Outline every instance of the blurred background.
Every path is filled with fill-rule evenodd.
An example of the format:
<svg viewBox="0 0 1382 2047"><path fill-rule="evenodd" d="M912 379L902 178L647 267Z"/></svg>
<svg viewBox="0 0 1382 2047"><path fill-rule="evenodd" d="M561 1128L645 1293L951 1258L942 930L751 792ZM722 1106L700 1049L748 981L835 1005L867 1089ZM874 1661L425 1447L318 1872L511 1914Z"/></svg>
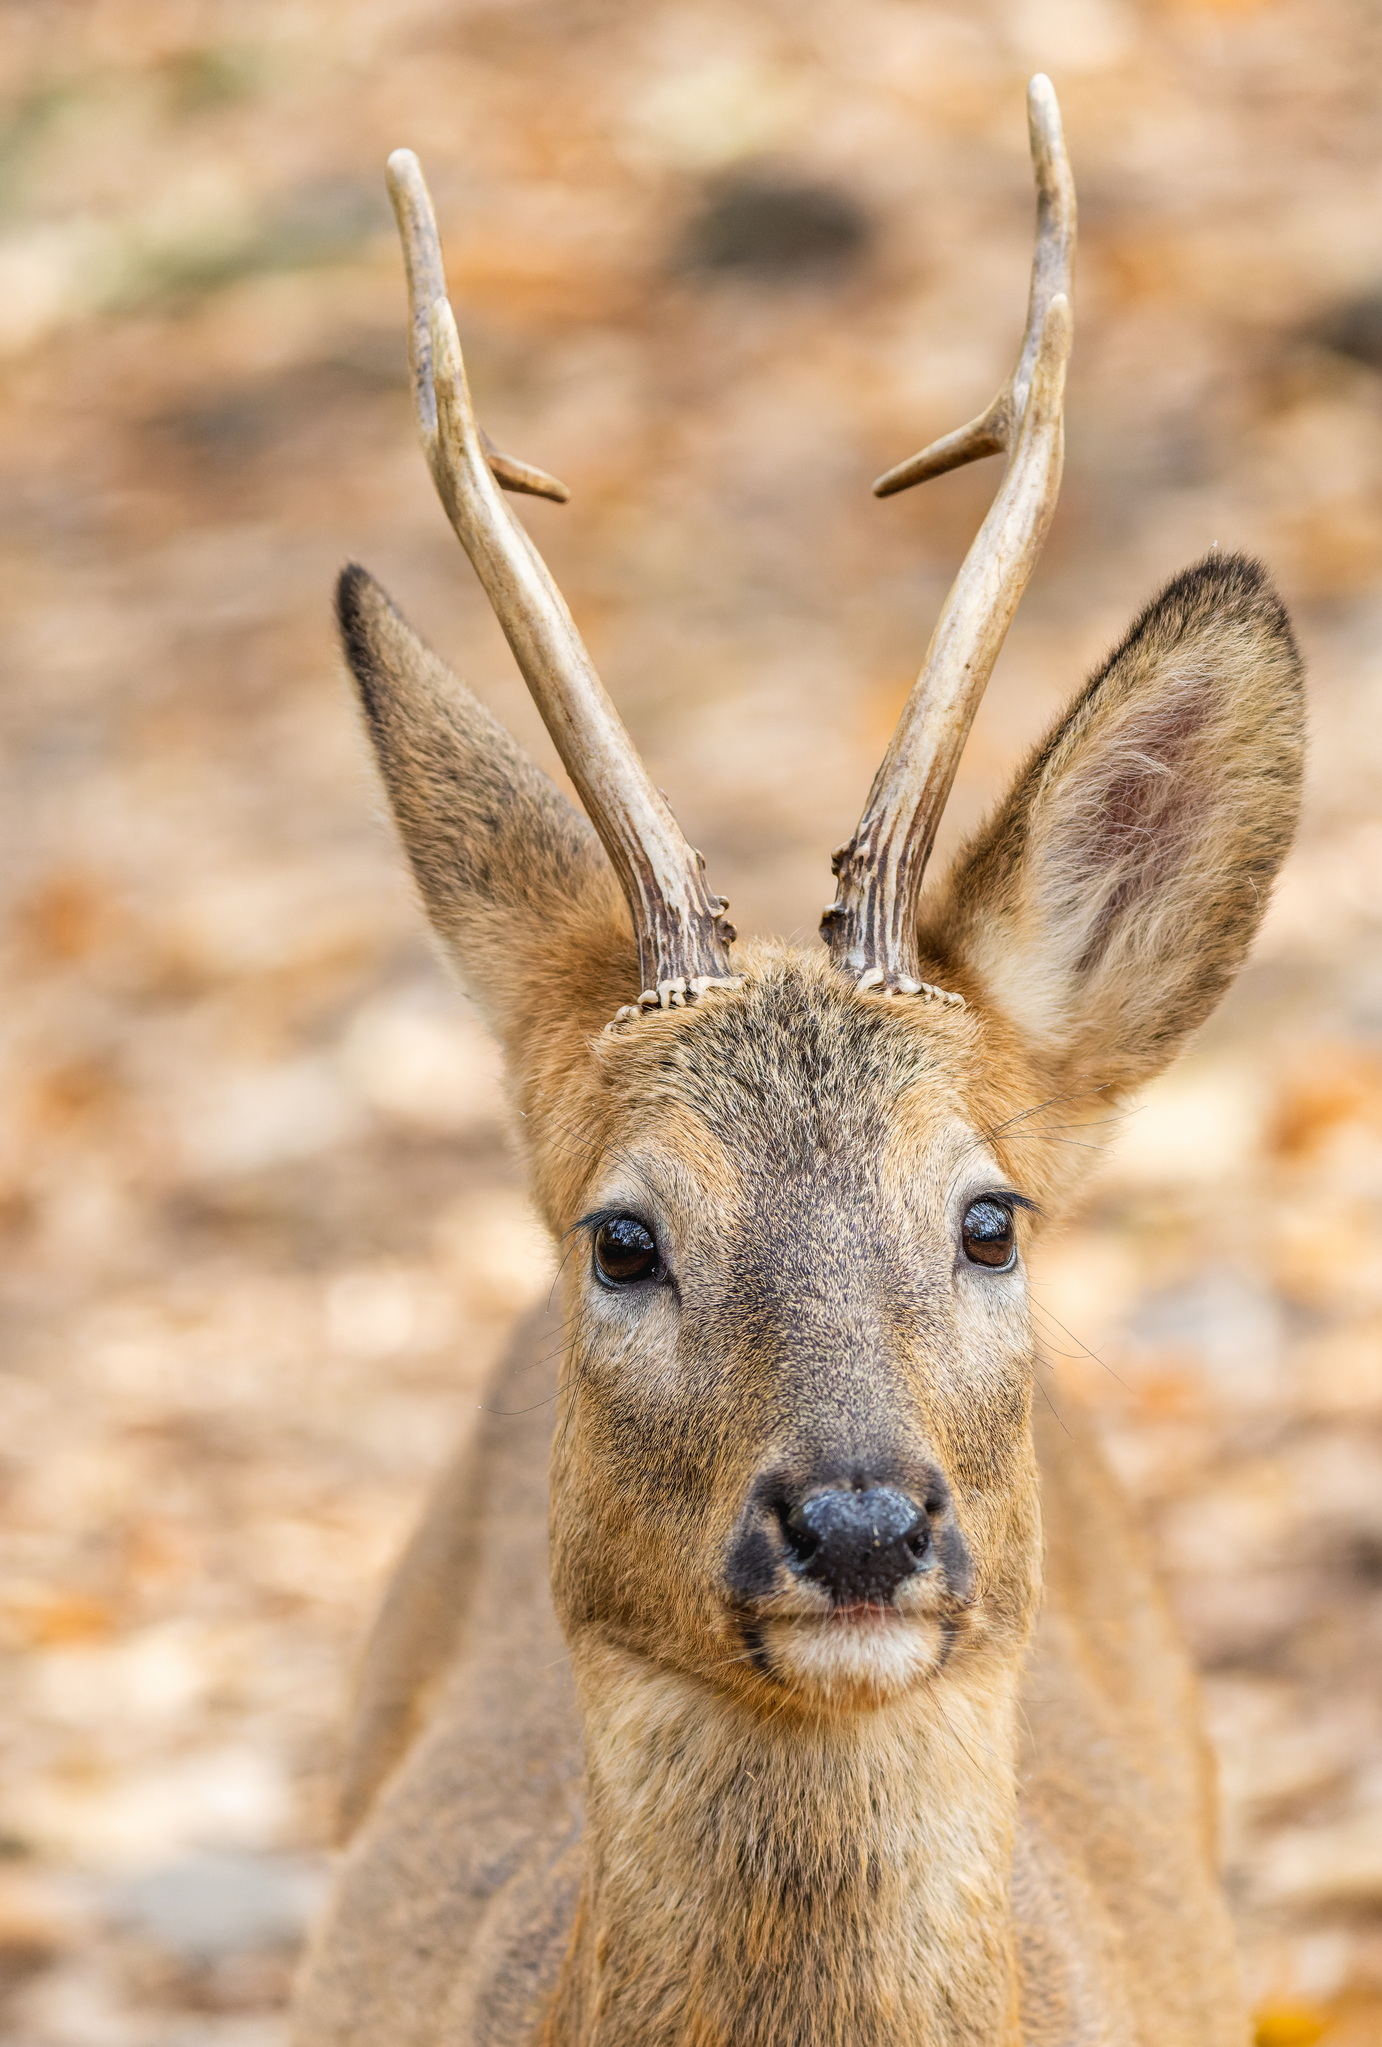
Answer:
<svg viewBox="0 0 1382 2047"><path fill-rule="evenodd" d="M810 932L943 595L998 478L991 463L879 505L871 477L982 406L1010 365L1023 324L1032 209L1022 90L1041 66L1061 93L1082 214L1063 506L966 754L947 839L976 819L1030 741L1163 579L1217 544L1261 553L1292 605L1313 678L1314 748L1306 824L1249 973L1190 1057L1125 1120L1085 1216L1043 1259L1048 1397L1091 1400L1153 1538L1202 1672L1222 1767L1227 1865L1263 2047L1382 2041L1382 77L1382 14L1364 0L346 0L12 0L0 6L0 517L3 521L3 1357L0 1361L0 2035L15 2047L277 2047L292 1960L324 1879L337 1734L352 1652L431 1473L467 1426L504 1331L552 1270L507 1151L494 1063L473 1016L433 962L371 778L329 625L331 578L356 556L546 764L552 755L431 491L409 413L401 279L381 182L388 149L416 147L433 182L480 411L499 444L565 478L571 506L521 503L638 741L743 926Z"/></svg>

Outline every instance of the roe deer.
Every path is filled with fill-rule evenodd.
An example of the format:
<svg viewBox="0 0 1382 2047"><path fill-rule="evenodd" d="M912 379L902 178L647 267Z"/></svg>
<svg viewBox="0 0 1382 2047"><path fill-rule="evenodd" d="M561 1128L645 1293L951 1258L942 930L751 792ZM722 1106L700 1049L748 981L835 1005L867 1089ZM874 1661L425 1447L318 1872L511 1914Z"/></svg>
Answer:
<svg viewBox="0 0 1382 2047"><path fill-rule="evenodd" d="M345 1796L348 1852L299 1997L303 2047L1076 2047L1243 2047L1247 2031L1215 1860L1212 1780L1190 1675L1123 1501L1087 1435L1032 1405L1037 1351L1024 1273L1030 1240L1071 1203L1089 1153L1056 1132L1154 1075L1215 1004L1243 959L1294 826L1302 758L1302 673L1286 615L1259 566L1216 554L1173 580L1074 701L941 885L922 892L923 869L967 729L1049 522L1060 473L1075 205L1052 88L1038 77L1028 103L1040 205L1028 325L1017 369L986 414L880 480L881 495L1003 449L1006 476L949 599L854 838L838 852L823 949L739 942L594 673L567 609L496 486L565 495L561 484L495 451L474 421L426 186L407 151L389 165L410 280L415 393L434 480L586 808L587 825L356 568L341 578L339 619L394 812L431 921L504 1048L538 1205L565 1257L561 1323L537 1315L520 1334L476 1439L441 1485L389 1591L364 1668Z"/></svg>

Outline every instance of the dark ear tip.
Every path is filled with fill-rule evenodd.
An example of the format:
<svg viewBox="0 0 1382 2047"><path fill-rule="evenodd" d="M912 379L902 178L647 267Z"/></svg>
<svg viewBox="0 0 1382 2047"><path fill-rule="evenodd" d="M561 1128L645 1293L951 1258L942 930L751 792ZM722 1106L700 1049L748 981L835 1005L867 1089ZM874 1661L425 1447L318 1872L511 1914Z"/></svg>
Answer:
<svg viewBox="0 0 1382 2047"><path fill-rule="evenodd" d="M354 603L360 586L371 579L367 570L354 561L347 563L340 571L335 588L336 603L338 612L344 611Z"/></svg>
<svg viewBox="0 0 1382 2047"><path fill-rule="evenodd" d="M1199 561L1192 564L1172 581L1202 581L1207 584L1217 583L1224 586L1255 590L1270 587L1270 579L1264 564L1255 557L1233 550L1226 551L1213 547Z"/></svg>
<svg viewBox="0 0 1382 2047"><path fill-rule="evenodd" d="M1265 564L1250 555L1214 550L1172 578L1147 610L1170 609L1179 610L1188 626L1213 613L1221 617L1226 611L1290 634L1289 616Z"/></svg>
<svg viewBox="0 0 1382 2047"><path fill-rule="evenodd" d="M381 587L363 566L350 561L340 571L335 588L335 607L337 619L343 635L349 640L353 632L357 632L366 612L382 603L386 607L389 601Z"/></svg>
<svg viewBox="0 0 1382 2047"><path fill-rule="evenodd" d="M1252 556L1215 550L1177 574L1152 598L1091 682L1091 688L1102 682L1118 664L1143 643L1162 649L1192 637L1202 630L1234 625L1254 637L1262 648L1274 643L1286 660L1286 671L1300 675L1301 661L1287 610L1265 566Z"/></svg>
<svg viewBox="0 0 1382 2047"><path fill-rule="evenodd" d="M381 638L391 621L402 622L386 592L367 570L358 564L349 563L342 570L336 583L335 610L345 656L360 686L368 694L381 669Z"/></svg>

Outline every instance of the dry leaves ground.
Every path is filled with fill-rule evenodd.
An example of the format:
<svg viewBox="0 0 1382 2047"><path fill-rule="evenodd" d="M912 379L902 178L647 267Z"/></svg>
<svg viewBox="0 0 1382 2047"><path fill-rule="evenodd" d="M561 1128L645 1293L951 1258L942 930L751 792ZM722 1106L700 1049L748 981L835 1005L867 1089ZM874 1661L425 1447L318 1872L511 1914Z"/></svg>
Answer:
<svg viewBox="0 0 1382 2047"><path fill-rule="evenodd" d="M350 1651L429 1475L463 1427L508 1320L551 1274L505 1149L494 1067L473 1020L431 961L371 784L327 627L332 572L358 555L544 760L551 757L429 491L402 384L402 296L379 179L386 150L410 142L433 176L481 407L496 437L573 485L570 508L525 507L637 737L745 924L809 930L940 599L994 482L979 470L880 507L868 479L987 399L1021 328L1030 217L1021 88L1040 64L1061 90L1083 209L1078 338L1063 509L965 759L952 837L1159 580L1216 543L1262 552L1291 601L1313 673L1315 740L1308 821L1251 972L1193 1055L1126 1120L1087 1216L1045 1259L1049 1398L1089 1392L1145 1513L1202 1668L1223 1764L1229 1869L1264 2043L1382 2040L1382 20L1365 0L847 0L79 0L0 7L0 463L5 531L3 1294L0 1949L14 2047L270 2047L299 1930L321 1883L335 1733Z"/></svg>

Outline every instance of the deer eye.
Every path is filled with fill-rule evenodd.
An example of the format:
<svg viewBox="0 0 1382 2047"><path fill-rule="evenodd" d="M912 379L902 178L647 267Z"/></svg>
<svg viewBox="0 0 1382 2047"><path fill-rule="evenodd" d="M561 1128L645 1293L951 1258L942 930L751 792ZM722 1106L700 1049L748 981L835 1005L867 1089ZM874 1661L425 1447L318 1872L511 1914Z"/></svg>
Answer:
<svg viewBox="0 0 1382 2047"><path fill-rule="evenodd" d="M1007 1203L992 1197L985 1197L970 1204L963 1218L961 1235L965 1256L973 1263L995 1270L1009 1269L1015 1262L1016 1248L1012 1208Z"/></svg>
<svg viewBox="0 0 1382 2047"><path fill-rule="evenodd" d="M656 1240L645 1224L632 1216L622 1215L604 1220L596 1231L594 1239L594 1261L597 1274L606 1285L623 1286L656 1276L660 1269L660 1261Z"/></svg>

